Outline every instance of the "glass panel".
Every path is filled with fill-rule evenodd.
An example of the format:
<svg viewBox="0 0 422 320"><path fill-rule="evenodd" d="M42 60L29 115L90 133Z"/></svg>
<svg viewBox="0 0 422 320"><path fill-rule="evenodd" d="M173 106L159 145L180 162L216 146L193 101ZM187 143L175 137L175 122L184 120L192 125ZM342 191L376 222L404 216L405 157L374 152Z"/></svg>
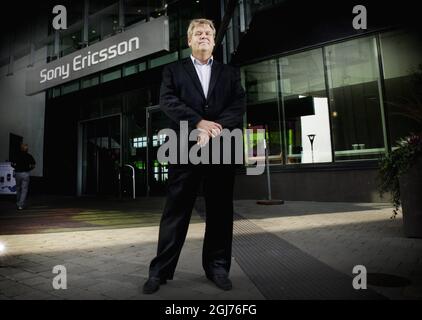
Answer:
<svg viewBox="0 0 422 320"><path fill-rule="evenodd" d="M71 53L81 49L82 47L82 30L80 27L78 30L69 34L61 36L61 47L60 45L61 52L61 56L64 56Z"/></svg>
<svg viewBox="0 0 422 320"><path fill-rule="evenodd" d="M117 95L108 96L102 99L102 116L104 116L119 113L121 112L122 102L122 95L120 94L115 94Z"/></svg>
<svg viewBox="0 0 422 320"><path fill-rule="evenodd" d="M123 72L123 76L128 76L134 74L138 72L138 64L136 64L132 65L124 66Z"/></svg>
<svg viewBox="0 0 422 320"><path fill-rule="evenodd" d="M79 80L77 80L66 84L62 86L62 93L63 95L69 93L79 90Z"/></svg>
<svg viewBox="0 0 422 320"><path fill-rule="evenodd" d="M380 37L384 71L385 87L386 98L385 103L388 113L390 140L393 147L397 146L397 141L404 136L420 131L422 126L422 39L420 35L403 30L382 34Z"/></svg>
<svg viewBox="0 0 422 320"><path fill-rule="evenodd" d="M119 31L119 7L117 1L116 3L102 10L100 13L96 14L96 20L100 22L97 24L99 29L98 31L102 39L104 39L115 34Z"/></svg>
<svg viewBox="0 0 422 320"><path fill-rule="evenodd" d="M148 9L147 6L147 0L126 0L124 4L125 6L124 10L125 18L125 25L128 26L140 22L146 22L147 18Z"/></svg>
<svg viewBox="0 0 422 320"><path fill-rule="evenodd" d="M99 82L99 76L98 75L88 78L86 78L82 79L82 88L87 88L91 86L97 85Z"/></svg>
<svg viewBox="0 0 422 320"><path fill-rule="evenodd" d="M88 119L93 118L100 117L101 113L101 104L100 99L96 99L94 100L88 100L85 104L80 107L80 119Z"/></svg>
<svg viewBox="0 0 422 320"><path fill-rule="evenodd" d="M162 163L157 160L157 155L158 149L165 141L166 135L158 135L158 133L161 129L170 127L170 120L163 112L158 109L153 109L155 110L149 112L150 128L149 136L148 140L149 156L149 177L148 181L149 185L150 195L164 195L167 183L168 177L168 163Z"/></svg>
<svg viewBox="0 0 422 320"><path fill-rule="evenodd" d="M202 18L204 15L202 11L202 5L199 1L191 0L181 1L179 8L179 46L181 49L188 48L187 31L190 21L195 18Z"/></svg>
<svg viewBox="0 0 422 320"><path fill-rule="evenodd" d="M331 104L331 118L336 161L377 158L385 152L385 146L383 132L383 125L380 101L380 89L379 72L375 38L367 37L329 46L325 49Z"/></svg>
<svg viewBox="0 0 422 320"><path fill-rule="evenodd" d="M120 164L120 117L116 116L87 122L83 123L83 152L82 175L83 180L82 187L83 194L105 194L118 196L119 192L118 176Z"/></svg>
<svg viewBox="0 0 422 320"><path fill-rule="evenodd" d="M165 1L151 1L149 2L150 12L150 20L160 17L164 15L166 10Z"/></svg>
<svg viewBox="0 0 422 320"><path fill-rule="evenodd" d="M152 68L178 60L178 52L174 52L154 59L152 59L150 61L150 67Z"/></svg>
<svg viewBox="0 0 422 320"><path fill-rule="evenodd" d="M102 83L110 81L117 79L121 77L121 70L119 67L119 69L105 73L104 72L101 76L101 81Z"/></svg>
<svg viewBox="0 0 422 320"><path fill-rule="evenodd" d="M61 95L61 89L59 85L58 87L54 87L53 90L53 98L58 97Z"/></svg>
<svg viewBox="0 0 422 320"><path fill-rule="evenodd" d="M181 50L180 58L183 59L189 57L191 54L191 48L188 47L188 48Z"/></svg>
<svg viewBox="0 0 422 320"><path fill-rule="evenodd" d="M265 129L268 131L267 135L268 141L269 159L270 163L282 163L282 145L280 131L280 113L278 97L277 64L277 60L270 60L248 66L242 67L242 77L244 81L244 87L246 91L247 101L247 129ZM245 150L245 160L246 164L254 163L257 159L253 151L258 142L258 139L263 139L255 134L246 135Z"/></svg>
<svg viewBox="0 0 422 320"><path fill-rule="evenodd" d="M317 49L281 58L279 60L281 71L281 80L283 101L282 105L284 118L284 126L285 160L285 164L324 162L331 162L332 158L330 129L328 99L326 94L322 50Z"/></svg>
<svg viewBox="0 0 422 320"><path fill-rule="evenodd" d="M111 6L117 5L118 0L89 0L89 14L91 15L96 13L102 10Z"/></svg>
<svg viewBox="0 0 422 320"><path fill-rule="evenodd" d="M47 62L49 62L53 61L57 59L57 56L55 54L55 48L54 39L47 43Z"/></svg>
<svg viewBox="0 0 422 320"><path fill-rule="evenodd" d="M146 167L147 155L147 143L146 120L146 107L149 106L149 89L139 89L126 93L126 111L129 115L127 128L128 132L127 136L129 141L128 152L128 157L126 163L130 164L135 168L136 174L136 193L139 195L146 195L147 189L147 171Z"/></svg>
<svg viewBox="0 0 422 320"><path fill-rule="evenodd" d="M146 69L146 62L141 62L143 63L139 63L138 68L139 68L139 72L145 71Z"/></svg>

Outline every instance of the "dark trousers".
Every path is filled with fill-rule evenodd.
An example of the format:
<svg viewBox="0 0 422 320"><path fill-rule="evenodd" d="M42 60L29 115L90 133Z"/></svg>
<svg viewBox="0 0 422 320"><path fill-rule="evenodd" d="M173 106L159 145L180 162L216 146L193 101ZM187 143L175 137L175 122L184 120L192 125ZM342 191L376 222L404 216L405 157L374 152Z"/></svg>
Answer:
<svg viewBox="0 0 422 320"><path fill-rule="evenodd" d="M149 273L150 277L172 279L186 236L194 204L201 181L203 181L203 188L206 206L206 227L203 245L202 262L206 274L229 274L231 262L231 254L233 231L233 192L235 172L235 166L231 165L169 165L169 176L166 203L160 224L157 256L151 261Z"/></svg>

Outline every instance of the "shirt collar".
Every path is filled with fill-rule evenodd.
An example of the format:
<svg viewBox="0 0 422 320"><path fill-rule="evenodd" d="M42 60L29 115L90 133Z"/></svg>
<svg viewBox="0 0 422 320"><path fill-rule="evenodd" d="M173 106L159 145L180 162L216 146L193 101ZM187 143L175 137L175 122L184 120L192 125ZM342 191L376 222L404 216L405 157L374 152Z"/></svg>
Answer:
<svg viewBox="0 0 422 320"><path fill-rule="evenodd" d="M209 65L211 66L213 62L213 56L211 56L206 64L203 64L191 54L190 56L192 61L195 66L195 64L198 65L202 66L205 65Z"/></svg>

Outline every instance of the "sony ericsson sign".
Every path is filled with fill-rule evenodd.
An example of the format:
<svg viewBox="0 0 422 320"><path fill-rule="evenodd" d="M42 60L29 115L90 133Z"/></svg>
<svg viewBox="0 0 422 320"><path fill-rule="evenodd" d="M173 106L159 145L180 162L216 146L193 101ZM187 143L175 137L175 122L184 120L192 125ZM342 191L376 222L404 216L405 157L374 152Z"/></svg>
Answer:
<svg viewBox="0 0 422 320"><path fill-rule="evenodd" d="M169 51L169 36L168 17L164 16L142 24L99 42L47 64L28 69L26 84L26 94L31 95L52 87L122 64L135 59L165 50Z"/></svg>

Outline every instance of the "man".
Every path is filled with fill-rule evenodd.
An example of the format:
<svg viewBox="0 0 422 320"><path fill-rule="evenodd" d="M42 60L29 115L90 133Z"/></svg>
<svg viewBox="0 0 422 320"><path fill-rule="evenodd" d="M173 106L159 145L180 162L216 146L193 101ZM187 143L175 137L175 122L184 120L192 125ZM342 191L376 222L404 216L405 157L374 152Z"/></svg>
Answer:
<svg viewBox="0 0 422 320"><path fill-rule="evenodd" d="M149 277L143 288L144 294L150 294L158 290L160 286L173 277L177 263L187 232L196 194L202 180L206 205L206 228L203 245L202 262L206 276L220 288L228 291L233 287L229 277L231 257L233 226L233 192L235 169L234 164L216 165L170 164L166 206L161 219L157 255L150 264ZM214 48L215 30L212 21L205 19L196 19L191 21L188 30L188 44L192 51L190 58L168 65L164 68L160 94L160 108L172 121L172 129L180 130L180 121L187 121L190 130L197 129L201 132L198 143L204 145L211 139L219 135L223 129L241 128L246 105L245 94L240 82L240 71L230 66L221 64L213 59L212 54ZM179 133L179 143L188 143L181 140Z"/></svg>
<svg viewBox="0 0 422 320"><path fill-rule="evenodd" d="M25 207L28 191L30 179L30 171L35 168L35 161L31 154L28 153L28 144L24 144L22 143L20 147L20 151L12 161L12 166L15 170L16 189L17 201L16 205L18 210L23 210L24 206Z"/></svg>

